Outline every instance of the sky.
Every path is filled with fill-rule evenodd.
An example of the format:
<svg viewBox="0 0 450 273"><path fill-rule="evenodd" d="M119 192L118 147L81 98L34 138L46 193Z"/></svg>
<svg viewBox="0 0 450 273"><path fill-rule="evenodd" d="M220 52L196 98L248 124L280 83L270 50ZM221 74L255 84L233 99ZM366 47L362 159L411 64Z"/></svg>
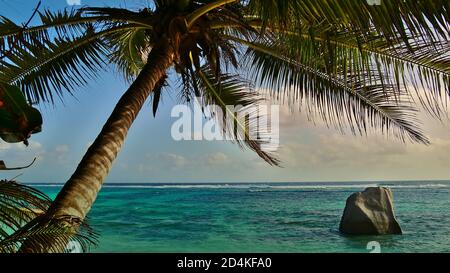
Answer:
<svg viewBox="0 0 450 273"><path fill-rule="evenodd" d="M106 180L107 183L184 182L267 182L362 181L433 180L450 180L450 126L448 122L441 123L422 115L424 129L432 144L428 146L401 141L372 132L367 136L355 136L349 133L343 134L328 128L321 121L311 122L301 113L291 113L285 106L280 109L280 147L277 152L283 167L271 167L249 150L224 141L174 141L169 130L176 119L171 117L171 109L177 102L172 96L164 97L156 118L152 114L151 105L147 102L130 131L123 148ZM45 105L40 107L44 120L43 131L32 136L29 147L19 144L0 143L0 158L12 167L27 164L37 157L37 162L27 170L0 173L0 179L9 179L21 174L18 180L24 182L65 182L73 172L81 158L95 138L123 92L127 89L128 83L123 80L122 76L106 66L98 79L77 90L75 98L68 96L53 106ZM32 13L36 0L0 0L0 15L13 19L17 23L24 23ZM101 6L105 5L133 8L139 7L149 1L128 1L81 0L81 5ZM66 0L43 0L42 8L57 9L70 8Z"/></svg>

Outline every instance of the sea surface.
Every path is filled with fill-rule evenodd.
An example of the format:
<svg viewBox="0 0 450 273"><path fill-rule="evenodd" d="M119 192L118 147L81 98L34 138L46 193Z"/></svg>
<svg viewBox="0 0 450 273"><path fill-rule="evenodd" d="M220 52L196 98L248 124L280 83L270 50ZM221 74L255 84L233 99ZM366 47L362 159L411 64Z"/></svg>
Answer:
<svg viewBox="0 0 450 273"><path fill-rule="evenodd" d="M450 252L450 181L408 182L390 183L355 183L298 183L222 184L105 184L89 215L89 223L100 235L99 245L92 252L370 252L369 242L377 241L382 252ZM393 190L396 214L404 233L403 235L373 236L344 236L337 231L347 196L368 186L388 186ZM52 197L56 195L61 186L56 184L33 184Z"/></svg>

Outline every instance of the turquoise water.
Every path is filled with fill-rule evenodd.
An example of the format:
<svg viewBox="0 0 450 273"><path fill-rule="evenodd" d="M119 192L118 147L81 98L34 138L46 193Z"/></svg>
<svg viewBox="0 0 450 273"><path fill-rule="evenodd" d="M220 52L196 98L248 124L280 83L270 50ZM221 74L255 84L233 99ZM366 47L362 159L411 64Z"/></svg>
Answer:
<svg viewBox="0 0 450 273"><path fill-rule="evenodd" d="M380 243L382 252L450 252L450 182L399 182L397 183L295 183L273 184L191 184L187 185L161 184L107 184L102 190L89 216L91 224L100 235L100 243L94 252L369 252L366 247L368 242L375 241ZM347 198L351 193L363 190L366 186L385 185L393 189L397 217L404 231L404 235L348 237L341 235L338 231L339 222ZM60 187L55 185L38 185L39 188L54 198Z"/></svg>

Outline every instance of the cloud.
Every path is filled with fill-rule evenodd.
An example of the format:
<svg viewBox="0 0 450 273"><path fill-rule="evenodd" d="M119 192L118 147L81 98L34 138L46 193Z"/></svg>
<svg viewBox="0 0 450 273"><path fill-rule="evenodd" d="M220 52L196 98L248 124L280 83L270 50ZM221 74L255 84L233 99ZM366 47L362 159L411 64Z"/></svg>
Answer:
<svg viewBox="0 0 450 273"><path fill-rule="evenodd" d="M287 107L280 107L280 135L281 133L279 156L285 169L283 174L276 171L266 172L275 175L294 177L298 181L304 181L305 179L332 180L339 177L343 179L357 179L362 178L373 179L394 177L398 179L442 179L450 177L450 169L447 164L450 160L450 141L449 124L437 121L422 113L418 117L423 123L422 129L432 142L430 146L408 142L404 143L396 138L383 135L380 130L369 130L367 136L355 136L349 131L344 130L345 134L340 134L335 128L328 128L322 120L318 119L314 122L309 121L304 112L292 111ZM252 165L262 171L268 167L259 162Z"/></svg>
<svg viewBox="0 0 450 273"><path fill-rule="evenodd" d="M158 172L170 170L171 171L182 169L188 165L189 161L183 156L178 154L172 153L160 153L155 155L151 154L146 154L144 162L139 163L137 168L140 173L153 172ZM126 167L128 169L128 163Z"/></svg>
<svg viewBox="0 0 450 273"><path fill-rule="evenodd" d="M170 171L185 172L196 172L199 174L198 170L206 166L213 167L218 167L231 166L232 161L229 156L222 152L212 152L214 153L209 153L197 155L184 155L173 153L160 153L155 155L147 154L146 156L145 163L143 162L138 164L137 168L140 173L151 172L158 172L170 170Z"/></svg>
<svg viewBox="0 0 450 273"><path fill-rule="evenodd" d="M405 143L381 136L360 137L351 135L341 135L330 130L328 134L307 132L314 137L303 142L299 137L302 133L297 133L297 139L290 137L289 141L285 142L280 151L280 157L285 167L284 175L289 176L298 181L313 180L327 180L331 181L342 180L353 180L358 179L373 180L408 179L414 180L421 179L445 179L450 177L450 170L447 165L450 160L450 138L430 137L432 144L428 146L420 144ZM259 165L260 170L264 171L264 166Z"/></svg>
<svg viewBox="0 0 450 273"><path fill-rule="evenodd" d="M181 168L187 165L188 163L185 157L180 155L171 153L166 153L168 154L161 154L157 157L165 164L172 165L177 168Z"/></svg>
<svg viewBox="0 0 450 273"><path fill-rule="evenodd" d="M400 143L386 140L380 137L358 137L351 135L341 135L334 132L329 134L318 134L313 143L303 143L300 141L292 141L288 142L281 148L280 155L283 161L290 166L312 166L352 167L370 164L374 165L379 164L384 164L388 162L395 161L398 156L403 156L408 152L407 145Z"/></svg>
<svg viewBox="0 0 450 273"><path fill-rule="evenodd" d="M63 164L68 163L69 156L70 151L70 147L66 144L61 144L56 146L55 146L53 155L57 160L59 164Z"/></svg>
<svg viewBox="0 0 450 273"><path fill-rule="evenodd" d="M57 145L55 148L55 150L56 152L61 154L68 153L70 149L68 145L66 144L62 144L64 145Z"/></svg>
<svg viewBox="0 0 450 273"><path fill-rule="evenodd" d="M46 154L46 151L41 143L33 140L29 140L29 146L26 146L22 143L16 143L12 144L1 141L0 144L0 160L3 160L7 162L18 163L16 164L20 165L25 162L30 162L34 157L38 157L38 162L43 160Z"/></svg>
<svg viewBox="0 0 450 273"><path fill-rule="evenodd" d="M221 152L216 152L218 153L214 153L206 155L202 161L206 162L209 166L219 165L223 166L225 164L230 163L231 159L225 154Z"/></svg>
<svg viewBox="0 0 450 273"><path fill-rule="evenodd" d="M32 140L29 141L29 146L27 146L22 143L7 143L3 141L0 141L0 152L11 151L19 151L34 150L38 150L42 148L42 144L36 141Z"/></svg>

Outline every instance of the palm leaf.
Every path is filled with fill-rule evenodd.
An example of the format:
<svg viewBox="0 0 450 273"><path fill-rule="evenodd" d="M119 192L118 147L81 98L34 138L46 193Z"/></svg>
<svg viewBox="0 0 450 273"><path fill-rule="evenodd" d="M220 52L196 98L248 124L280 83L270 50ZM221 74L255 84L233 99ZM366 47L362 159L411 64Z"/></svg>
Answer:
<svg viewBox="0 0 450 273"><path fill-rule="evenodd" d="M443 99L450 94L450 54L442 53L450 51L450 43L443 41L429 44L417 39L410 37L408 45L402 42L396 43L387 43L383 37L375 35L362 37L346 31L333 33L323 32L312 35L306 33L300 34L292 32L281 32L277 38L278 42L283 41L283 47L288 48L292 51L291 55L303 56L302 62L311 62L310 57L305 55L307 51L314 56L322 56L323 65L328 73L336 74L349 72L342 69L354 69L353 74L359 73L368 76L363 79L367 82L374 82L383 74L383 84L400 86L410 93L416 95L428 112L439 118L445 115L447 109ZM364 73L375 67L377 73Z"/></svg>
<svg viewBox="0 0 450 273"><path fill-rule="evenodd" d="M161 95L164 88L168 85L167 82L167 76L166 76L159 80L159 81L156 85L153 91L152 100L152 109L153 115L155 118L161 99Z"/></svg>
<svg viewBox="0 0 450 273"><path fill-rule="evenodd" d="M441 38L447 39L450 33L448 25L450 14L449 2L445 0L407 0L403 1L389 0L383 0L380 5L369 5L369 1L351 0L280 0L276 1L268 0L249 0L247 5L250 14L254 14L261 18L265 26L275 26L279 27L308 25L313 26L321 24L326 24L338 31L342 29L351 29L358 33L366 33L370 31L375 31L381 35L388 41L402 41L408 44L408 34L423 38L429 41L435 41Z"/></svg>
<svg viewBox="0 0 450 273"><path fill-rule="evenodd" d="M89 27L94 23L100 22L98 18L82 16L81 12L77 10L65 10L54 12L47 10L43 12L39 12L39 16L41 20L42 24L37 26L29 27L23 27L16 24L10 20L4 17L0 17L0 50L4 50L12 48L15 45L25 49L30 44L38 46L48 42L52 40L53 31L60 38L68 38L80 35L86 32ZM12 51L10 55L14 55L15 51Z"/></svg>
<svg viewBox="0 0 450 273"><path fill-rule="evenodd" d="M80 246L82 251L86 251L96 243L97 234L84 222L79 222L78 225L82 227L78 233L74 235L68 229L58 225L56 221L50 224L44 221L43 215L47 210L51 203L51 199L43 193L31 187L19 184L13 181L0 180L0 253L9 252L17 252L25 240L28 245L37 246L46 246L55 241L60 242L61 249L65 249L68 241L72 241ZM65 245L61 245L65 241Z"/></svg>
<svg viewBox="0 0 450 273"><path fill-rule="evenodd" d="M51 39L51 32L55 31L60 38L72 38L76 36L82 35L93 25L99 26L100 28L107 27L111 25L131 23L139 24L148 27L147 23L148 19L145 14L132 12L125 9L97 8L87 8L75 10L69 10L65 9L60 11L54 11L47 10L38 13L41 20L41 25L24 28L16 24L12 21L5 17L0 16L0 51L9 48L14 43L18 42L21 43L24 41L28 43L38 42L43 43Z"/></svg>
<svg viewBox="0 0 450 273"><path fill-rule="evenodd" d="M30 187L11 181L1 180L0 183L0 229L3 236L0 234L0 251L1 249L2 241L6 238L5 234L8 234L18 229L28 222L35 218L38 214L39 211L45 211L48 207L51 201L46 195Z"/></svg>
<svg viewBox="0 0 450 273"><path fill-rule="evenodd" d="M225 139L234 141L242 147L246 146L255 152L270 165L279 165L279 160L267 150L273 151L273 149L263 149L263 146L271 145L268 141L260 136L264 133L258 132L258 121L261 117L256 106L260 99L255 92L251 91L243 79L233 75L223 74L216 78L214 71L204 67L196 70L196 84L202 96L204 105L215 105L219 107L224 115L222 117L212 110L217 122L221 125L223 135ZM242 106L241 111L249 114L248 118L239 116L239 112L230 111L229 106Z"/></svg>
<svg viewBox="0 0 450 273"><path fill-rule="evenodd" d="M150 9L146 8L136 12L126 9L119 8L101 7L86 7L79 10L88 18L92 17L102 21L113 23L121 23L134 24L143 27L148 28L152 28L152 17L153 13Z"/></svg>
<svg viewBox="0 0 450 273"><path fill-rule="evenodd" d="M18 53L7 61L0 61L0 80L9 83L19 85L25 93L29 100L39 102L54 102L54 92L58 97L63 97L63 90L68 91L71 95L75 87L86 84L88 79L92 79L96 72L104 67L105 63L108 59L108 49L104 40L104 36L129 27L130 26L121 26L99 32L89 31L85 35L75 38L54 39L56 40L39 45L27 44L26 48L17 49Z"/></svg>
<svg viewBox="0 0 450 273"><path fill-rule="evenodd" d="M147 61L146 57L151 48L150 42L146 33L147 29L138 27L115 32L110 35L105 35L112 52L110 56L111 61L116 65L128 81L131 81L135 79Z"/></svg>
<svg viewBox="0 0 450 273"><path fill-rule="evenodd" d="M284 98L280 100L291 105L297 102L301 108L305 108L311 117L317 116L338 129L349 127L353 133L365 133L369 127L378 128L403 140L408 139L423 143L429 143L427 139L419 128L419 122L417 118L417 109L413 106L411 98L407 92L396 85L384 81L377 68L358 69L344 68L336 74L329 73L323 60L315 61L317 55L312 52L302 54L300 58L283 51L283 47L279 44L261 43L244 43L249 47L246 56L246 68L249 73L249 78L255 79L258 86L272 90L271 95L276 98Z"/></svg>
<svg viewBox="0 0 450 273"><path fill-rule="evenodd" d="M19 249L20 252L32 252L36 253L43 252L49 253L70 252L87 252L98 243L98 235L86 222L86 220L82 220L69 216L61 216L57 218L48 219L45 214L41 214L32 220L27 224L1 242L4 248L8 252Z"/></svg>

